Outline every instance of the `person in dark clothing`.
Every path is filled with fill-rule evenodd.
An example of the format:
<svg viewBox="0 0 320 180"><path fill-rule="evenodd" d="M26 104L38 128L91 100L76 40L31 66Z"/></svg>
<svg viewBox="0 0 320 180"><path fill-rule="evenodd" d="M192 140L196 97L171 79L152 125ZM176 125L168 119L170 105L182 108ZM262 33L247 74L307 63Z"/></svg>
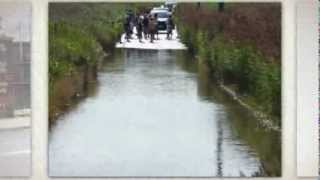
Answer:
<svg viewBox="0 0 320 180"><path fill-rule="evenodd" d="M135 18L133 14L132 13L132 17L131 15L129 26L130 30L130 39L134 39L132 38L134 26L135 25L134 22Z"/></svg>
<svg viewBox="0 0 320 180"><path fill-rule="evenodd" d="M129 34L128 38L131 39L132 39L133 30L134 26L134 21L135 17L132 11L133 10L127 10L127 14L128 30L129 30L128 33Z"/></svg>
<svg viewBox="0 0 320 180"><path fill-rule="evenodd" d="M142 42L142 38L143 24L143 16L142 15L140 16L139 17L136 24L137 36L139 40L139 42Z"/></svg>
<svg viewBox="0 0 320 180"><path fill-rule="evenodd" d="M125 34L125 39L128 41L126 42L131 42L129 41L130 37L130 18L127 14L124 20L123 26Z"/></svg>
<svg viewBox="0 0 320 180"><path fill-rule="evenodd" d="M155 33L157 38L157 40L159 40L159 36L158 25L158 14L156 13L155 12L154 17L156 25Z"/></svg>
<svg viewBox="0 0 320 180"><path fill-rule="evenodd" d="M154 40L154 36L156 32L156 28L157 24L155 18L152 16L151 15L149 22L148 27L150 35L150 41L152 44Z"/></svg>
<svg viewBox="0 0 320 180"><path fill-rule="evenodd" d="M148 29L149 19L147 15L148 14L145 14L143 20L143 28L144 38L147 39L148 37L149 32Z"/></svg>
<svg viewBox="0 0 320 180"><path fill-rule="evenodd" d="M171 15L170 15L167 20L166 24L167 30L167 39L169 39L167 40L172 39L172 31L175 27L173 20Z"/></svg>

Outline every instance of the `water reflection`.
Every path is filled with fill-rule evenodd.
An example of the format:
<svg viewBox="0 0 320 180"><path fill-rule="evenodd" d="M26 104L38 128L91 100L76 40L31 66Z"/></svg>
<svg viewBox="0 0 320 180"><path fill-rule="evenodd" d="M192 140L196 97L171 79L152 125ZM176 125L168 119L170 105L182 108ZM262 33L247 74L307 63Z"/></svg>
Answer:
<svg viewBox="0 0 320 180"><path fill-rule="evenodd" d="M223 175L223 167L222 169L223 165L222 156L223 148L222 150L223 136L223 129L221 123L221 121L219 120L217 120L217 128L218 132L217 139L217 161L216 159L217 163L217 176L218 176L222 177Z"/></svg>
<svg viewBox="0 0 320 180"><path fill-rule="evenodd" d="M237 146L249 147L249 153L259 157L261 165L259 172L253 174L256 176L281 176L281 132L277 132L269 130L263 129L250 112L244 109L223 93L217 87L210 77L210 73L207 65L203 62L192 60L185 60L192 56L187 53L181 53L177 55L182 60L179 64L182 69L189 72L197 72L198 78L197 77L198 87L198 97L205 101L210 101L218 104L222 104L226 113L226 122L222 124L227 124L231 127L226 128L232 130L232 137L241 142Z"/></svg>
<svg viewBox="0 0 320 180"><path fill-rule="evenodd" d="M99 74L99 85L97 93L87 98L71 111L60 118L50 131L49 150L49 172L51 176L150 176L154 177L181 176L185 177L192 176L197 177L220 176L251 176L261 172L265 165L274 163L265 163L261 157L269 157L269 152L260 152L261 140L269 140L270 132L261 132L252 128L254 120L231 100L224 96L211 81L206 70L183 51L118 50L115 55L106 59Z"/></svg>

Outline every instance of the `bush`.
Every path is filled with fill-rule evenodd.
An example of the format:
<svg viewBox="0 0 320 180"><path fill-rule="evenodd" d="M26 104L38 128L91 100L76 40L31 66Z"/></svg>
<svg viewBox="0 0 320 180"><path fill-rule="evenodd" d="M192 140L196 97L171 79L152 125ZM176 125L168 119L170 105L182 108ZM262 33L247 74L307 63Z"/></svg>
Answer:
<svg viewBox="0 0 320 180"><path fill-rule="evenodd" d="M218 37L211 42L213 48L206 48L211 50L211 58L208 60L214 76L217 80L222 81L226 84L236 84L240 95L253 97L257 105L265 112L280 119L281 113L281 67L273 61L268 62L268 60L256 49L249 45L238 43L233 43L227 42L224 38Z"/></svg>
<svg viewBox="0 0 320 180"><path fill-rule="evenodd" d="M209 43L208 34L204 31L199 30L196 35L196 51L198 54L200 59L210 59L210 54L211 48L210 50Z"/></svg>
<svg viewBox="0 0 320 180"><path fill-rule="evenodd" d="M103 56L103 52L100 46L92 35L84 30L74 25L72 25L62 22L57 23L50 23L49 28L49 70L50 80L54 80L56 78L61 76L66 73L71 72L75 66L88 65L94 65L97 63L97 59L101 58Z"/></svg>
<svg viewBox="0 0 320 180"><path fill-rule="evenodd" d="M254 102L249 102L260 110L263 111L273 117L276 124L280 125L281 107L281 66L275 60L271 60L260 52L255 46L247 42L239 42L228 39L221 33L215 35L211 40L207 31L202 29L201 30L193 31L184 24L183 23L182 29L179 25L180 30L179 31L183 42L192 49L191 51L200 59L208 62L212 75L216 81L221 82L227 85L229 84L236 85L238 94L244 97L249 97Z"/></svg>
<svg viewBox="0 0 320 180"><path fill-rule="evenodd" d="M74 3L56 3L50 4L49 15L50 19L49 28L49 71L50 81L53 81L65 74L70 73L76 68L83 65L96 66L98 60L102 58L106 52L110 52L114 47L115 42L119 40L121 32L121 20L123 14L118 12L124 11L125 6L123 4L111 6L108 4Z"/></svg>

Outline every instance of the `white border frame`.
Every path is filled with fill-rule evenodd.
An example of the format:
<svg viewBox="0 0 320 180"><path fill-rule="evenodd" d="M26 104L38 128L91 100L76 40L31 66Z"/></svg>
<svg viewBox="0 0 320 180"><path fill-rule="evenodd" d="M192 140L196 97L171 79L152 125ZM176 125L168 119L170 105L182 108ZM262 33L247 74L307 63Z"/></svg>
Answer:
<svg viewBox="0 0 320 180"><path fill-rule="evenodd" d="M48 125L47 121L48 117L47 96L48 89L47 85L48 79L47 74L48 70L48 50L47 45L48 29L47 25L48 19L48 0L24 0L32 2L33 7L32 24L33 22L32 40L33 44L32 49L32 80L33 84L32 91L32 140L32 176L29 178L10 178L10 180L16 180L26 179L39 180L54 179L48 177L47 170L47 149ZM240 179L244 180L248 179L252 180L256 179L263 180L271 179L276 180L314 180L315 178L297 178L296 129L296 70L296 61L295 57L296 53L295 37L296 9L295 2L299 0L270 0L270 2L282 2L282 132L282 178L231 178L235 180ZM76 179L83 180L91 178L55 178L69 180ZM242 1L251 2L248 0L233 0L233 2L244 2ZM251 0L257 2L265 2L265 0ZM312 144L307 144L306 148L312 148ZM72 1L91 1L89 0L69 0ZM222 179L220 178L201 178L204 179ZM96 180L108 178L93 178ZM189 178L174 178L177 179L191 179ZM57 0L52 0L49 2L57 2ZM10 0L13 1L25 1L23 0ZM95 0L101 2L107 0ZM310 2L315 0L304 0ZM63 2L68 0L59 0ZM138 178L129 178L133 180ZM124 178L116 178L117 180ZM0 178L1 180L7 178Z"/></svg>
<svg viewBox="0 0 320 180"><path fill-rule="evenodd" d="M318 0L313 1L301 0L296 4L296 52L297 64L296 68L297 74L297 146L297 175L300 177L314 177L318 175L319 167L318 155L319 153L319 123L318 125L319 117L319 104L318 100L319 96L318 89L319 91L319 37L318 28L319 30L318 21Z"/></svg>

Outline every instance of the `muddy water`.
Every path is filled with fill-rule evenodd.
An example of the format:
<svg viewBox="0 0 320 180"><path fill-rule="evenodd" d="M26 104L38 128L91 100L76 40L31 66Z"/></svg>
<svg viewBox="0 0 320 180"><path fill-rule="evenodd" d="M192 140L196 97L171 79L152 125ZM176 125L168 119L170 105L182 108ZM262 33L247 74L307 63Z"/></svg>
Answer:
<svg viewBox="0 0 320 180"><path fill-rule="evenodd" d="M78 105L61 117L51 127L49 138L49 176L153 176L157 177L170 176L192 176L196 177L215 176L252 176L264 174L273 175L279 175L280 169L280 138L278 133L262 130L250 114L237 105L220 91L210 80L205 67L191 59L189 55L182 51L118 50L114 56L108 58L98 75L98 84L95 92L90 95Z"/></svg>

